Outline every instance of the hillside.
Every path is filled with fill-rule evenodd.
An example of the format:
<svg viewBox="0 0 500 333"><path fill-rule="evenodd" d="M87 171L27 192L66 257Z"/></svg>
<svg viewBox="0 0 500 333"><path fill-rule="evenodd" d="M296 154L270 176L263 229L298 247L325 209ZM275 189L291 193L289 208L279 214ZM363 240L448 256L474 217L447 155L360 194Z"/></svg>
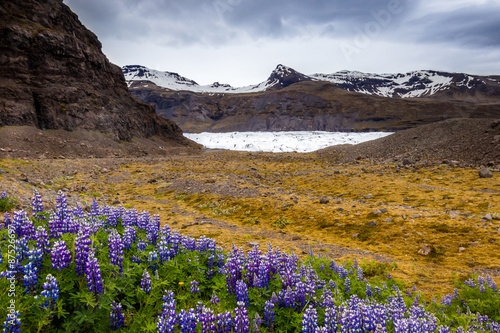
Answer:
<svg viewBox="0 0 500 333"><path fill-rule="evenodd" d="M322 150L318 153L334 156L341 162L351 162L360 158L403 162L408 165L425 164L445 161L477 166L483 165L500 166L500 119L452 119L398 132L386 137L356 145L345 145L333 146Z"/></svg>
<svg viewBox="0 0 500 333"><path fill-rule="evenodd" d="M133 138L147 138L156 137L166 145L182 146L193 144L183 137L180 128L172 122L157 116L151 107L142 103L128 93L123 74L120 68L110 63L101 50L101 44L95 35L81 24L76 15L60 0L39 1L33 0L5 0L0 3L0 69L0 127L11 126L26 126L43 131L44 136L38 136L36 141L43 140L50 149L50 140L46 140L51 134L50 130L97 132L105 135L107 139L118 142L123 141L132 142ZM17 149L11 137L3 135L0 140L0 153ZM29 135L23 136L24 131L20 130L21 141L30 139Z"/></svg>
<svg viewBox="0 0 500 333"><path fill-rule="evenodd" d="M159 87L148 81L136 81L131 84L130 92L146 103L155 105L158 114L177 123L184 131L191 132L272 131L294 131L311 130L334 131L396 131L451 118L496 118L500 113L500 103L486 104L464 101L459 102L429 99L408 99L381 97L346 91L332 83L321 81L310 81L291 84L278 90L239 94L228 94L196 93L188 91L175 91Z"/></svg>

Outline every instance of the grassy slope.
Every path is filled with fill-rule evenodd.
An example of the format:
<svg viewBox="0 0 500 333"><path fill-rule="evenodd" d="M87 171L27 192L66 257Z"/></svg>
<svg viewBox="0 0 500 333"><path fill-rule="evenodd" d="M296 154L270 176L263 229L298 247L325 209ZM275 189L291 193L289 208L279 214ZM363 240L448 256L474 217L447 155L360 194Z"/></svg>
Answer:
<svg viewBox="0 0 500 333"><path fill-rule="evenodd" d="M339 165L316 154L264 154L229 152L217 152L197 155L177 155L167 159L149 160L92 159L88 160L42 160L36 161L0 160L0 168L9 172L0 176L2 187L22 201L28 201L35 183L48 201L58 189L67 189L71 200L90 204L92 195L98 196L98 201L123 205L160 214L163 222L192 236L209 235L227 249L232 243L250 249L247 242L256 241L263 247L269 242L303 256L310 248L330 257L372 259L397 263L397 269L390 274L405 280L408 288L414 284L429 296L450 292L453 288L453 281L468 279L472 273L489 273L500 283L500 265L500 220L485 221L480 218L489 213L500 214L500 178L479 179L476 170L440 165L412 170L392 165L372 165L367 161L346 165ZM427 257L417 252L426 243L434 249ZM279 219L291 223L281 229L273 225ZM377 217L372 210L386 208L387 212ZM320 197L330 198L329 204L319 204ZM373 220L378 226L366 225ZM369 194L374 196L370 199L363 198Z"/></svg>

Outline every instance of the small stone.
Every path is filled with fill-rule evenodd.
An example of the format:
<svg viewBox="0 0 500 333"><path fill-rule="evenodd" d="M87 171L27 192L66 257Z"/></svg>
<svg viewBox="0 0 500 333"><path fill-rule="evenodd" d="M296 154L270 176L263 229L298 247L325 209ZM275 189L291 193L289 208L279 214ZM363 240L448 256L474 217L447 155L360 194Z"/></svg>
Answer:
<svg viewBox="0 0 500 333"><path fill-rule="evenodd" d="M394 220L390 218L388 218L384 220L386 221L384 222L390 223Z"/></svg>
<svg viewBox="0 0 500 333"><path fill-rule="evenodd" d="M288 203L285 203L282 207L282 208L286 208L292 206Z"/></svg>
<svg viewBox="0 0 500 333"><path fill-rule="evenodd" d="M482 218L489 221L491 221L493 219L492 215L493 214L489 213Z"/></svg>
<svg viewBox="0 0 500 333"><path fill-rule="evenodd" d="M492 172L487 168L484 168L479 171L479 177L482 178L492 178L493 176Z"/></svg>
<svg viewBox="0 0 500 333"><path fill-rule="evenodd" d="M369 194L363 197L366 199L372 199L373 197L373 195L371 194Z"/></svg>
<svg viewBox="0 0 500 333"><path fill-rule="evenodd" d="M252 248L260 246L259 245L259 243L257 242L249 242L247 245Z"/></svg>
<svg viewBox="0 0 500 333"><path fill-rule="evenodd" d="M417 252L422 255L427 256L432 252L432 247L428 245L425 245Z"/></svg>
<svg viewBox="0 0 500 333"><path fill-rule="evenodd" d="M371 213L372 214L377 216L381 216L383 213L382 214L381 210L375 209L376 210L372 210Z"/></svg>
<svg viewBox="0 0 500 333"><path fill-rule="evenodd" d="M254 224L255 223L256 224L260 224L260 221L259 220L255 220Z"/></svg>
<svg viewBox="0 0 500 333"><path fill-rule="evenodd" d="M326 197L321 197L319 201L320 204L328 204L330 202L329 199L325 198Z"/></svg>
<svg viewBox="0 0 500 333"><path fill-rule="evenodd" d="M291 240L294 241L300 240L302 238L299 236L292 236Z"/></svg>
<svg viewBox="0 0 500 333"><path fill-rule="evenodd" d="M351 237L353 238L357 238L359 235L359 233L354 233L354 235L353 233Z"/></svg>
<svg viewBox="0 0 500 333"><path fill-rule="evenodd" d="M377 223L375 221L371 221L367 223L368 226L372 226L373 227L377 226Z"/></svg>
<svg viewBox="0 0 500 333"><path fill-rule="evenodd" d="M387 209L383 208L379 210L382 214L386 213L389 211Z"/></svg>
<svg viewBox="0 0 500 333"><path fill-rule="evenodd" d="M459 247L458 251L460 252L460 253L465 251L467 249L463 247Z"/></svg>
<svg viewBox="0 0 500 333"><path fill-rule="evenodd" d="M340 207L336 209L338 210L337 211L341 212L345 210L341 207Z"/></svg>
<svg viewBox="0 0 500 333"><path fill-rule="evenodd" d="M414 214L416 215L411 215L410 218L415 219L417 219L423 217L419 214Z"/></svg>

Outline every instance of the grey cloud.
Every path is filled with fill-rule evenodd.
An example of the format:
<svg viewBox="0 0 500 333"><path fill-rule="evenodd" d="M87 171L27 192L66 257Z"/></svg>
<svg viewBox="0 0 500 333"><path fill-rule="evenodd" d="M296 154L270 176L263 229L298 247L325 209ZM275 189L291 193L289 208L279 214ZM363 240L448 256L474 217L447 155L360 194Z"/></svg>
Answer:
<svg viewBox="0 0 500 333"><path fill-rule="evenodd" d="M443 42L469 46L500 46L500 5L495 5L491 4L480 6L472 6L449 12L430 14L412 22L420 30L417 34L419 42L432 42L443 43Z"/></svg>

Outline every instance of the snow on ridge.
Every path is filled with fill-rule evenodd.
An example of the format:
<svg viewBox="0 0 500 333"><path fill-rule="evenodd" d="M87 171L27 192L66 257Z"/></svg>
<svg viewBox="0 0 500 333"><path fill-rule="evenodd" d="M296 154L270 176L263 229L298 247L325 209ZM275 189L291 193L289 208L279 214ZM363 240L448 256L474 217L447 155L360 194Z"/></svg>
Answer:
<svg viewBox="0 0 500 333"><path fill-rule="evenodd" d="M433 95L438 92L449 88L452 84L473 88L478 81L485 82L479 77L457 73L448 73L429 70L418 70L405 73L388 73L380 74L343 70L330 74L324 74L318 73L310 75L300 74L315 81L327 81L339 85L349 91L385 97L413 98ZM269 79L258 84L241 87L233 87L228 84L216 82L212 84L201 86L194 81L181 76L176 73L158 71L142 66L124 66L122 70L129 85L134 81L147 80L152 82L158 86L173 90L184 90L201 93L221 94L226 93L245 93L262 92L279 83L278 77L285 77L295 71L291 68L280 64L273 71ZM488 78L492 82L497 82L493 79Z"/></svg>
<svg viewBox="0 0 500 333"><path fill-rule="evenodd" d="M335 145L344 144L356 144L380 138L392 134L387 132L350 133L342 132L302 131L290 132L241 132L219 133L184 133L184 136L211 149L222 149L242 151L265 152L297 152L302 153L309 152Z"/></svg>

